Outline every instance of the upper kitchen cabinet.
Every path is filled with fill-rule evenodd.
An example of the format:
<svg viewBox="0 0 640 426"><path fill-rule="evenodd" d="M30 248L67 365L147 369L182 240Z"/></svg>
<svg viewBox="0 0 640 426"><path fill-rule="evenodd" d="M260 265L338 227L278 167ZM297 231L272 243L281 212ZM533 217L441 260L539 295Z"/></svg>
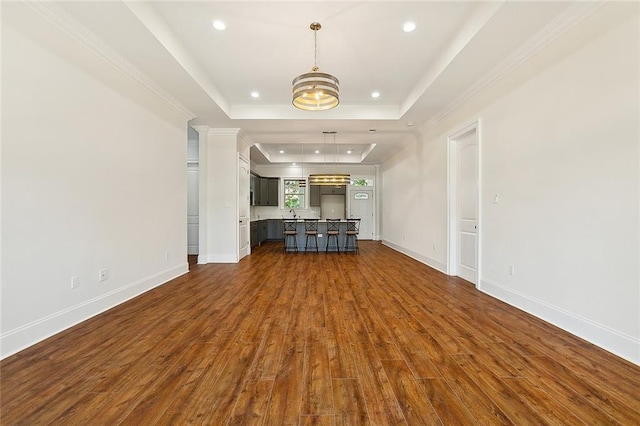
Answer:
<svg viewBox="0 0 640 426"><path fill-rule="evenodd" d="M250 200L252 206L256 205L260 205L260 177L252 173L250 177Z"/></svg>
<svg viewBox="0 0 640 426"><path fill-rule="evenodd" d="M279 195L279 186L280 178L269 178L259 177L258 180L258 193L255 199L256 200L255 205L262 206L279 206L279 201L278 197Z"/></svg>
<svg viewBox="0 0 640 426"><path fill-rule="evenodd" d="M346 186L344 185L339 185L337 186L320 186L320 194L323 195L346 195Z"/></svg>
<svg viewBox="0 0 640 426"><path fill-rule="evenodd" d="M280 178L269 178L268 187L268 204L266 205L273 206L279 206L279 194Z"/></svg>
<svg viewBox="0 0 640 426"><path fill-rule="evenodd" d="M259 196L257 205L263 206L270 205L268 204L269 198L269 190L268 192L269 187L268 184L270 179L261 177L259 179Z"/></svg>

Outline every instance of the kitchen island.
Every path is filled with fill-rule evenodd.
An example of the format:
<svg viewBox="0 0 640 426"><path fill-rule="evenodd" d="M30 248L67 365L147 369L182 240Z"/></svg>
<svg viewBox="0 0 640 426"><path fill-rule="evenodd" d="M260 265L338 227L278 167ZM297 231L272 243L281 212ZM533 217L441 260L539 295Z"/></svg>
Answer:
<svg viewBox="0 0 640 426"><path fill-rule="evenodd" d="M296 241L298 252L306 252L304 251L316 252L316 247L313 235L309 237L309 249L306 250L307 235L305 233L305 223L304 219L296 219ZM339 224L338 247L336 246L335 239L331 238L329 247L329 251L338 251L338 249L343 252L346 240L347 220L341 219ZM318 251L325 251L327 243L327 221L323 219L318 219L318 228L317 239ZM294 250L296 249L292 247L291 240L287 246L288 251ZM282 219L285 220L294 220L292 219Z"/></svg>

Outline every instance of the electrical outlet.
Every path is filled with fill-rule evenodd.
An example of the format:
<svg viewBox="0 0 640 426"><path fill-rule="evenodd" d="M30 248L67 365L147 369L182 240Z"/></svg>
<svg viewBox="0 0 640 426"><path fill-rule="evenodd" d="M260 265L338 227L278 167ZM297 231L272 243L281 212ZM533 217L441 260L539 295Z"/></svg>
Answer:
<svg viewBox="0 0 640 426"><path fill-rule="evenodd" d="M165 259L166 259L168 260L170 256L170 252L168 251L166 251L165 255Z"/></svg>
<svg viewBox="0 0 640 426"><path fill-rule="evenodd" d="M79 276L73 276L71 279L71 289L77 289L79 286Z"/></svg>
<svg viewBox="0 0 640 426"><path fill-rule="evenodd" d="M510 276L514 276L515 272L515 270L514 266L510 265L512 266L509 266L509 274Z"/></svg>
<svg viewBox="0 0 640 426"><path fill-rule="evenodd" d="M109 269L106 268L104 269L99 270L99 281L105 281L109 279L110 274Z"/></svg>

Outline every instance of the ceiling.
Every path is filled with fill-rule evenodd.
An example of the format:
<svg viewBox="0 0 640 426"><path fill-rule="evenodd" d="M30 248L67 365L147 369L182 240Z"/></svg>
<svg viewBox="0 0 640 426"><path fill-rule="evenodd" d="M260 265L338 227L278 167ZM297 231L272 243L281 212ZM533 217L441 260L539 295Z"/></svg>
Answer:
<svg viewBox="0 0 640 426"><path fill-rule="evenodd" d="M49 6L106 46L112 52L158 85L162 92L194 117L191 124L223 128L240 128L247 141L252 144L252 161L259 164L297 162L336 162L366 164L381 164L395 154L423 127L445 116L463 101L494 80L500 69L526 46L550 28L575 5L569 2L361 1L218 1L94 2L60 2ZM315 20L323 25L317 36L317 61L321 71L331 73L340 79L340 106L328 111L308 112L297 110L291 103L291 81L300 74L310 72L314 59L314 38L309 26ZM403 22L415 22L415 32L402 32ZM213 20L224 20L226 28L223 32L213 28ZM375 90L381 94L377 99L370 96ZM253 91L260 93L258 99L251 96Z"/></svg>

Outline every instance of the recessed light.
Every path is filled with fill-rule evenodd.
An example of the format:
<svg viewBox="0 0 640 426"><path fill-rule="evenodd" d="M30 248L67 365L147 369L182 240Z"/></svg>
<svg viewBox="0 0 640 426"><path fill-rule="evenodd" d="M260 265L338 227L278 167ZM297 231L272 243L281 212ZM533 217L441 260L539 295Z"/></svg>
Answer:
<svg viewBox="0 0 640 426"><path fill-rule="evenodd" d="M411 127L415 125L414 124L413 122L407 122L407 126Z"/></svg>
<svg viewBox="0 0 640 426"><path fill-rule="evenodd" d="M296 165L295 161L293 164L292 162L292 166L296 166Z"/></svg>
<svg viewBox="0 0 640 426"><path fill-rule="evenodd" d="M351 154L352 152L352 150L347 150L347 154Z"/></svg>
<svg viewBox="0 0 640 426"><path fill-rule="evenodd" d="M283 150L279 150L280 155L281 154L284 154L286 152Z"/></svg>
<svg viewBox="0 0 640 426"><path fill-rule="evenodd" d="M254 98L259 98L260 96L259 92L255 91L253 92L251 92L251 97Z"/></svg>
<svg viewBox="0 0 640 426"><path fill-rule="evenodd" d="M415 30L416 28L416 24L413 22L407 22L405 23L404 23L402 28L404 32L411 32Z"/></svg>
<svg viewBox="0 0 640 426"><path fill-rule="evenodd" d="M215 20L214 22L213 20L213 27L217 30L222 31L226 29L226 25L223 21L219 20Z"/></svg>
<svg viewBox="0 0 640 426"><path fill-rule="evenodd" d="M319 150L315 150L315 154L319 154L321 152Z"/></svg>
<svg viewBox="0 0 640 426"><path fill-rule="evenodd" d="M380 97L380 93L377 91L375 91L371 93L371 97L373 98L377 98Z"/></svg>

